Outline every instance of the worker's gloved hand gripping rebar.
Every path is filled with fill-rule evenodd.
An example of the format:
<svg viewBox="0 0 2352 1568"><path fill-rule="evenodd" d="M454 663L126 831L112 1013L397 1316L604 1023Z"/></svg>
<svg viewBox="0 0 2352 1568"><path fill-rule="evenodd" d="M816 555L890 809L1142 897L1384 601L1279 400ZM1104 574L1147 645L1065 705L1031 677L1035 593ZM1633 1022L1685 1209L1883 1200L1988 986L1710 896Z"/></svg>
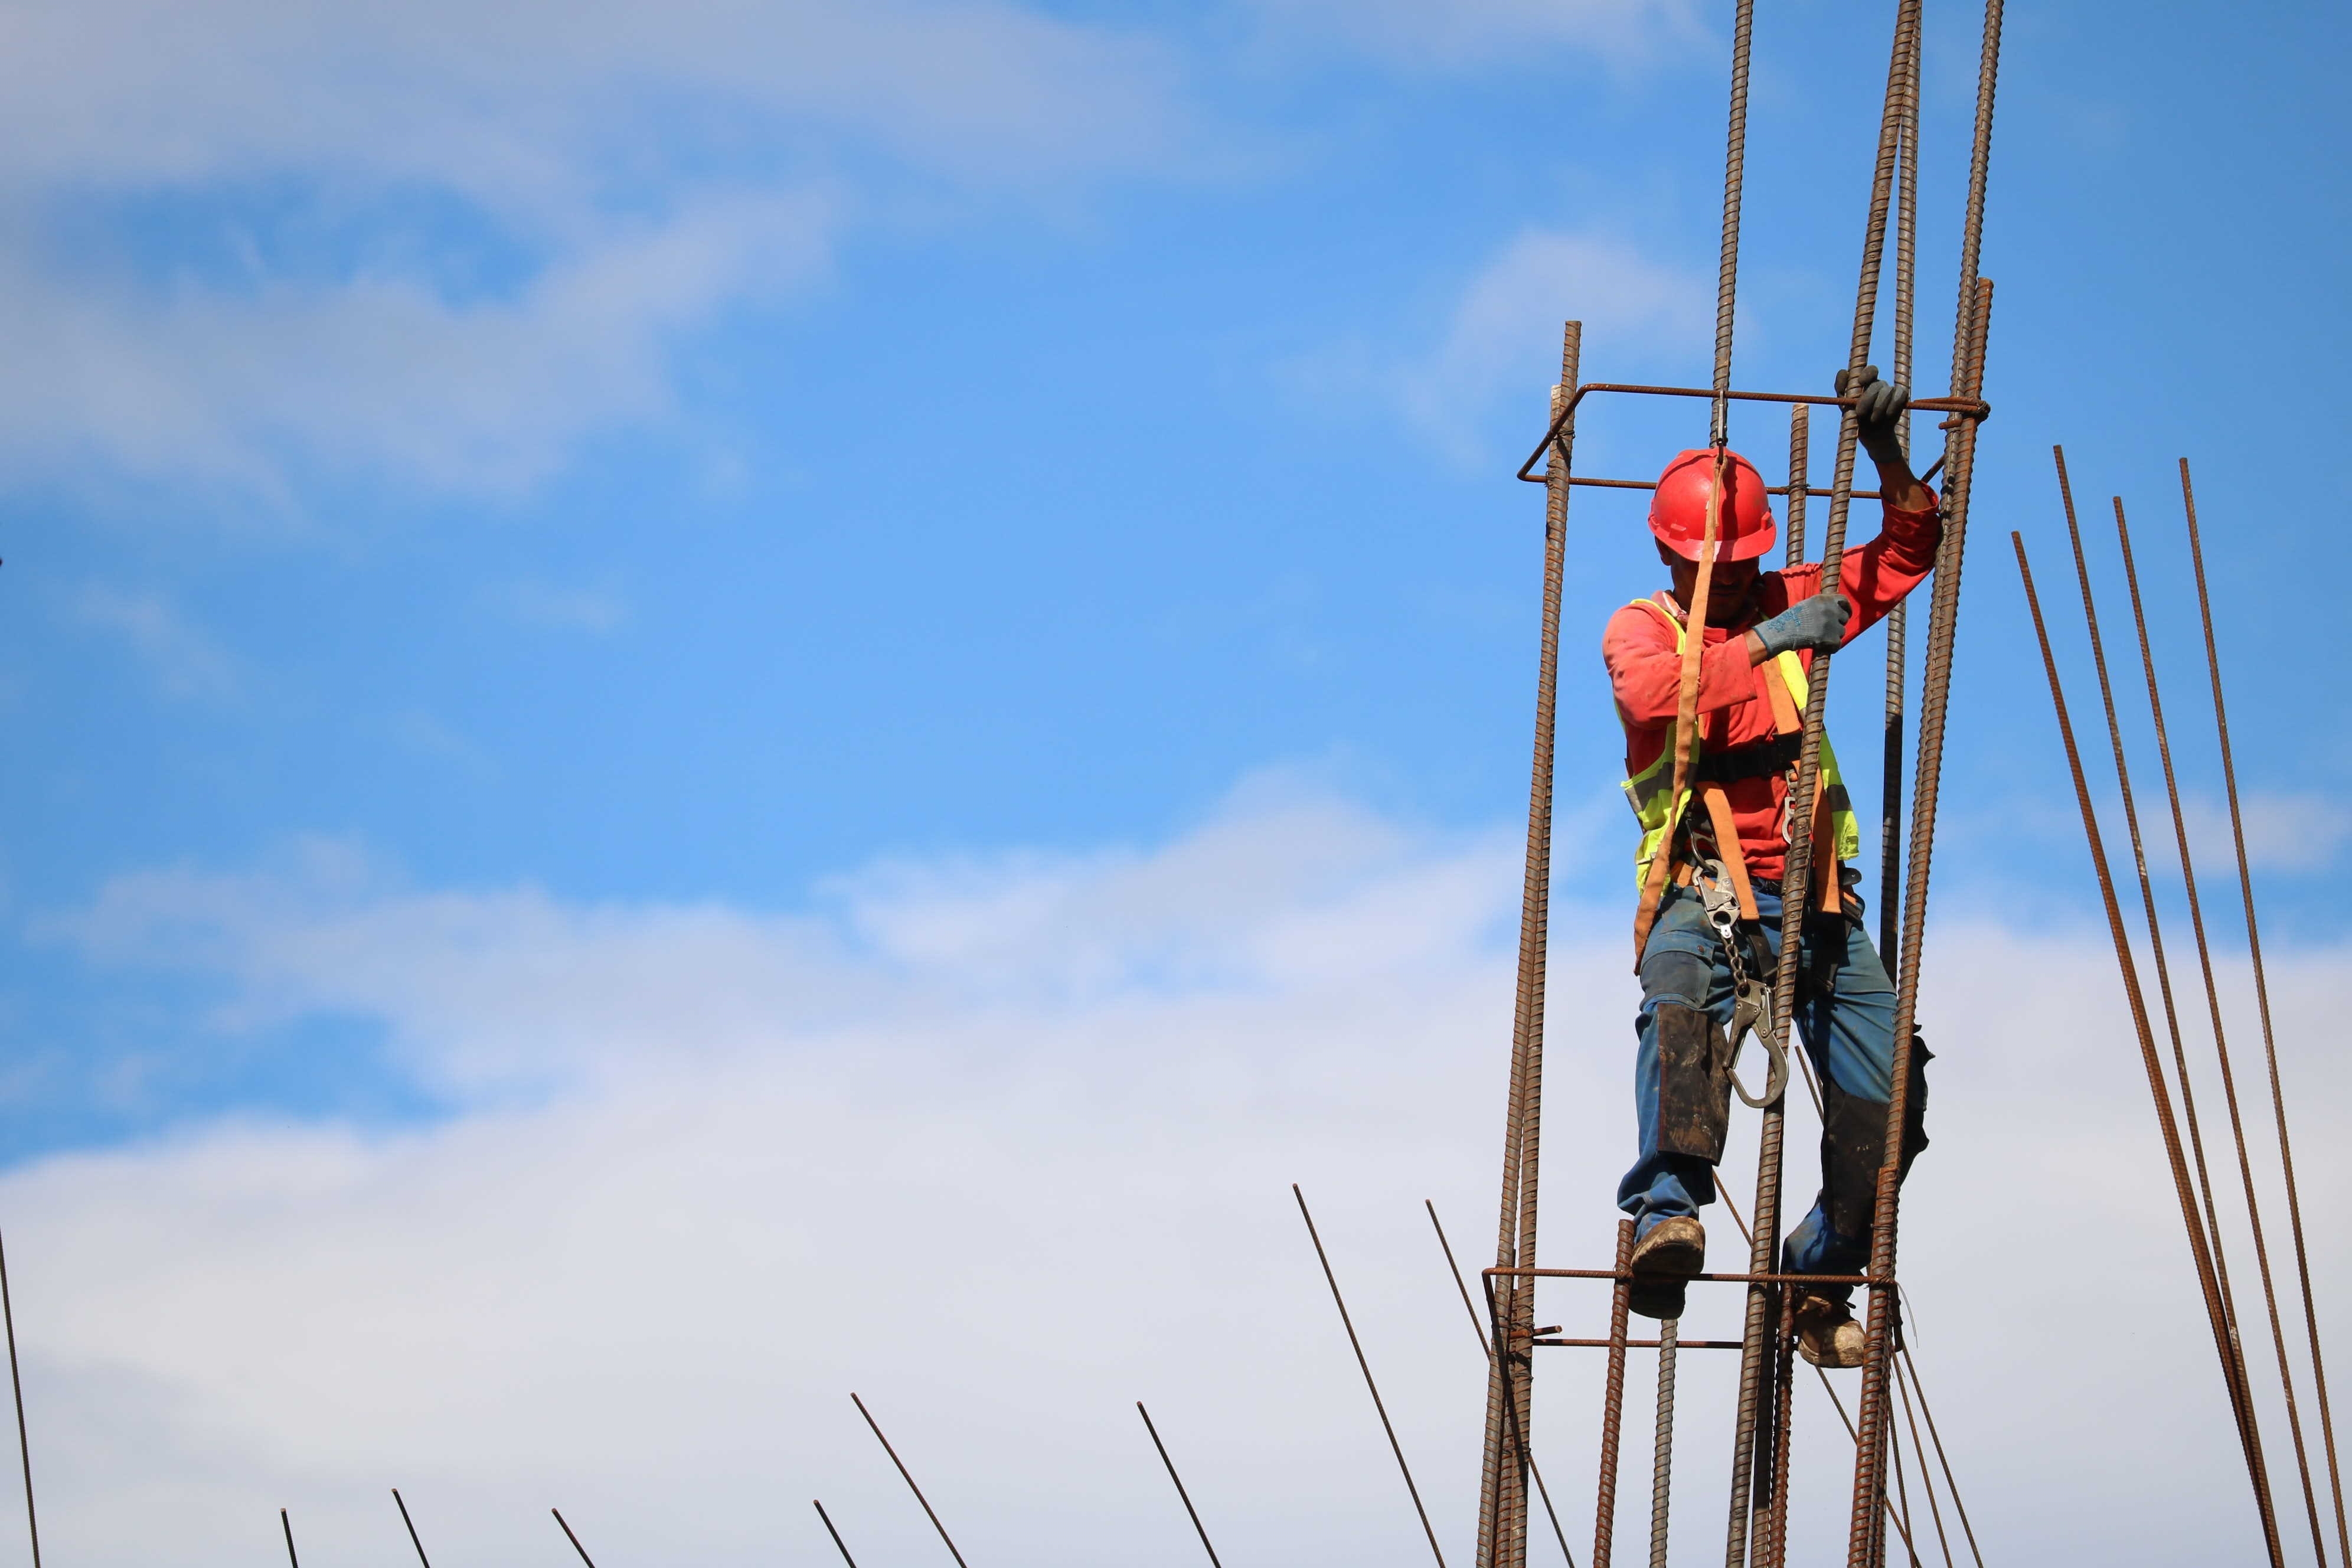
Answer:
<svg viewBox="0 0 2352 1568"><path fill-rule="evenodd" d="M1832 591L1809 596L1753 627L1753 633L1768 658L1793 649L1834 650L1842 645L1853 606L1841 594Z"/></svg>
<svg viewBox="0 0 2352 1568"><path fill-rule="evenodd" d="M1910 395L1907 386L1880 380L1875 366L1864 366L1858 374L1841 370L1833 384L1838 395L1857 397L1855 411L1858 439L1864 449L1875 459L1900 452L1896 433L1899 422L1910 405Z"/></svg>

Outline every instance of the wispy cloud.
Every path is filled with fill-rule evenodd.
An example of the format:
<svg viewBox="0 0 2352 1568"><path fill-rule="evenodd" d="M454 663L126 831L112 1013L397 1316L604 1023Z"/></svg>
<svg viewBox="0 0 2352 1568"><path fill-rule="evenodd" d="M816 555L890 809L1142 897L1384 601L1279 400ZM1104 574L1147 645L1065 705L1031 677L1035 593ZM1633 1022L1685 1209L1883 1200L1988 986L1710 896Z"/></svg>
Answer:
<svg viewBox="0 0 2352 1568"><path fill-rule="evenodd" d="M398 1537L381 1489L395 1479L451 1550L498 1562L544 1554L550 1497L616 1556L751 1563L796 1539L772 1505L780 1476L826 1502L877 1555L920 1547L923 1526L845 1402L852 1387L874 1400L967 1545L1048 1568L1098 1563L1108 1536L1178 1563L1185 1543L1128 1401L1147 1397L1228 1533L1276 1558L1406 1564L1417 1543L1286 1189L1305 1181L1449 1550L1475 1517L1483 1369L1418 1208L1427 1195L1465 1233L1486 1213L1509 1015L1516 855L1507 835L1457 840L1297 793L1254 799L1171 843L1087 855L900 864L845 879L804 915L709 905L574 904L533 890L422 891L332 844L270 873L126 877L62 931L102 963L210 973L242 1000L222 1026L315 1012L377 1020L457 1109L438 1124L383 1134L245 1119L146 1147L48 1159L2 1183L31 1407L49 1446L43 1516L88 1563L241 1562L281 1500L321 1552L359 1557ZM2213 1483L2235 1450L2179 1240L2102 936L1951 924L1931 934L1936 1142L1908 1190L1904 1257L1917 1348L1974 1511L2032 1560L2214 1561L2242 1537L2243 1504ZM1564 1263L1606 1257L1626 1139L1631 982L1616 905L1554 920L1545 1256ZM2340 948L2280 961L2273 983L2305 1117L2305 1194L2340 1189L2347 1066L2319 1027L2352 964ZM1590 1464L1589 1382L1566 1362L1543 1384L1548 1468ZM1981 1312L1983 1268L2020 1249L2102 1263L2035 1279L2012 1310ZM1828 1479L1805 1488L1795 1535L1810 1554L1844 1538L1845 1494ZM1835 1415L1800 1389L1802 1473L1842 1478ZM1727 1419L1727 1388L1685 1380L1684 1420ZM1719 1494L1691 1486L1677 1529L1720 1525ZM1735 1333L1738 1300L1726 1293L1685 1327ZM2074 1333L2121 1299L2133 1302L2130 1334ZM1605 1302L1562 1286L1557 1312L1591 1325ZM2347 1283L2343 1248L2321 1246L2321 1289Z"/></svg>
<svg viewBox="0 0 2352 1568"><path fill-rule="evenodd" d="M89 6L16 6L0 81L0 196L12 239L0 247L0 323L13 348L0 373L0 416L16 471L65 472L94 458L150 477L194 476L270 494L317 465L453 490L512 490L544 479L589 430L667 411L669 345L729 305L778 300L821 274L856 203L841 168L855 163L952 191L1003 194L1166 164L1188 136L1171 55L1147 39L985 0L896 1L846 7L803 0L755 6L695 0L654 14L609 0L561 7L536 0L320 10L279 0L236 0L194 15L151 0L95 0ZM172 221L139 221L158 202Z"/></svg>
<svg viewBox="0 0 2352 1568"><path fill-rule="evenodd" d="M163 690L174 698L216 700L236 696L241 684L236 661L164 595L152 590L131 590L93 583L78 591L68 602L68 614L80 624L115 636L143 661Z"/></svg>
<svg viewBox="0 0 2352 1568"><path fill-rule="evenodd" d="M616 629L627 622L631 611L625 599L617 593L601 588L562 587L538 582L516 584L505 597L508 609L524 624L551 629L605 633Z"/></svg>
<svg viewBox="0 0 2352 1568"><path fill-rule="evenodd" d="M1402 412L1420 431L1467 462L1483 455L1480 424L1506 390L1538 390L1558 379L1558 347L1561 322L1573 315L1595 325L1594 344L1605 341L1685 352L1704 342L1712 323L1713 299L1708 281L1684 268L1656 260L1621 240L1595 234L1534 229L1510 241L1463 287L1435 346L1393 373L1391 382Z"/></svg>

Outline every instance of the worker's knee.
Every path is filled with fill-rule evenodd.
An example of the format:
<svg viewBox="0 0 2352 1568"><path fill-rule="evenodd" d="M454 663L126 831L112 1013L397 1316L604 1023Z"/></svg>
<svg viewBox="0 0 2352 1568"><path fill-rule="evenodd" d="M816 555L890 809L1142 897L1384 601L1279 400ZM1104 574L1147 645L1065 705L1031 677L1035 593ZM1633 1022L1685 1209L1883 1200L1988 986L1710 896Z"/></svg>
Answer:
<svg viewBox="0 0 2352 1568"><path fill-rule="evenodd" d="M1842 1236L1858 1238L1870 1234L1875 1205L1878 1176L1885 1164L1889 1105L1886 1100L1853 1094L1832 1080L1823 1082L1823 1197L1831 1227ZM1928 1089L1924 1068L1932 1057L1915 1031L1897 1177L1898 1183L1928 1142L1925 1123Z"/></svg>
<svg viewBox="0 0 2352 1568"><path fill-rule="evenodd" d="M1673 1001L1691 1009L1704 1012L1707 1006L1714 978L1714 965L1710 959L1681 949L1653 942L1643 960L1639 973L1646 1006Z"/></svg>

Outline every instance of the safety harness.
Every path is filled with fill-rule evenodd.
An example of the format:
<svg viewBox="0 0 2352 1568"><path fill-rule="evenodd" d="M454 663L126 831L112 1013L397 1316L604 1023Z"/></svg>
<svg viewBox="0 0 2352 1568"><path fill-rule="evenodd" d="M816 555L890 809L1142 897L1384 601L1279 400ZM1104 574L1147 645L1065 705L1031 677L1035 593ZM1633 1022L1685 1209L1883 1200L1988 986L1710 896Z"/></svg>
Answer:
<svg viewBox="0 0 2352 1568"><path fill-rule="evenodd" d="M1734 1057L1751 1027L1765 1045L1770 1063L1763 1095L1750 1095L1733 1068L1730 1080L1745 1103L1761 1109L1776 1100L1787 1084L1786 1041L1772 1015L1771 988L1762 976L1771 966L1760 935L1760 916L1725 785L1752 778L1795 774L1810 690L1802 663L1792 650L1769 660L1764 686L1773 712L1774 733L1764 739L1707 753L1702 747L1703 728L1695 724L1687 784L1678 795L1673 790L1672 764L1678 737L1671 731L1655 759L1622 785L1644 832L1636 858L1637 881L1644 881L1666 837L1680 834L1673 859L1672 880L1696 892L1725 952L1734 983L1735 1010L1727 1041ZM1843 864L1859 855L1861 834L1826 734L1822 737L1813 812L1814 906L1824 913L1843 912ZM1685 650L1684 620L1653 598L1633 601L1658 616L1674 636L1678 656ZM1694 795L1704 808L1704 820L1685 820ZM1789 837L1784 803L1781 837Z"/></svg>

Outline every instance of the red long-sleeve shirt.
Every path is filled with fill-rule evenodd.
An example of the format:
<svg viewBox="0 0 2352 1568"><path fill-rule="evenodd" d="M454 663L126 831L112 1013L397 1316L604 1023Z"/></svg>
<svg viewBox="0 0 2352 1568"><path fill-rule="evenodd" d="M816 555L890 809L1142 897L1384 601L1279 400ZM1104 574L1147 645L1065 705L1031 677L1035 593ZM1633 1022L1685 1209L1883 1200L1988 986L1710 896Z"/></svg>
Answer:
<svg viewBox="0 0 2352 1568"><path fill-rule="evenodd" d="M1820 590L1822 569L1818 562L1760 574L1742 617L1735 626L1706 626L1697 702L1702 749L1710 752L1771 738L1775 731L1765 666L1751 666L1744 637L1750 628ZM1670 627L1649 608L1628 605L1610 618L1601 648L1627 742L1626 776L1632 778L1658 758L1671 736L1679 701L1681 661ZM1925 510L1905 510L1884 505L1881 535L1843 556L1839 587L1853 606L1843 637L1849 643L1881 618L1931 571L1942 531L1933 496ZM1750 876L1780 879L1786 859L1781 820L1787 787L1785 773L1734 781L1724 785ZM1664 590L1652 600L1680 622L1684 612ZM1810 671L1811 650L1798 653Z"/></svg>

